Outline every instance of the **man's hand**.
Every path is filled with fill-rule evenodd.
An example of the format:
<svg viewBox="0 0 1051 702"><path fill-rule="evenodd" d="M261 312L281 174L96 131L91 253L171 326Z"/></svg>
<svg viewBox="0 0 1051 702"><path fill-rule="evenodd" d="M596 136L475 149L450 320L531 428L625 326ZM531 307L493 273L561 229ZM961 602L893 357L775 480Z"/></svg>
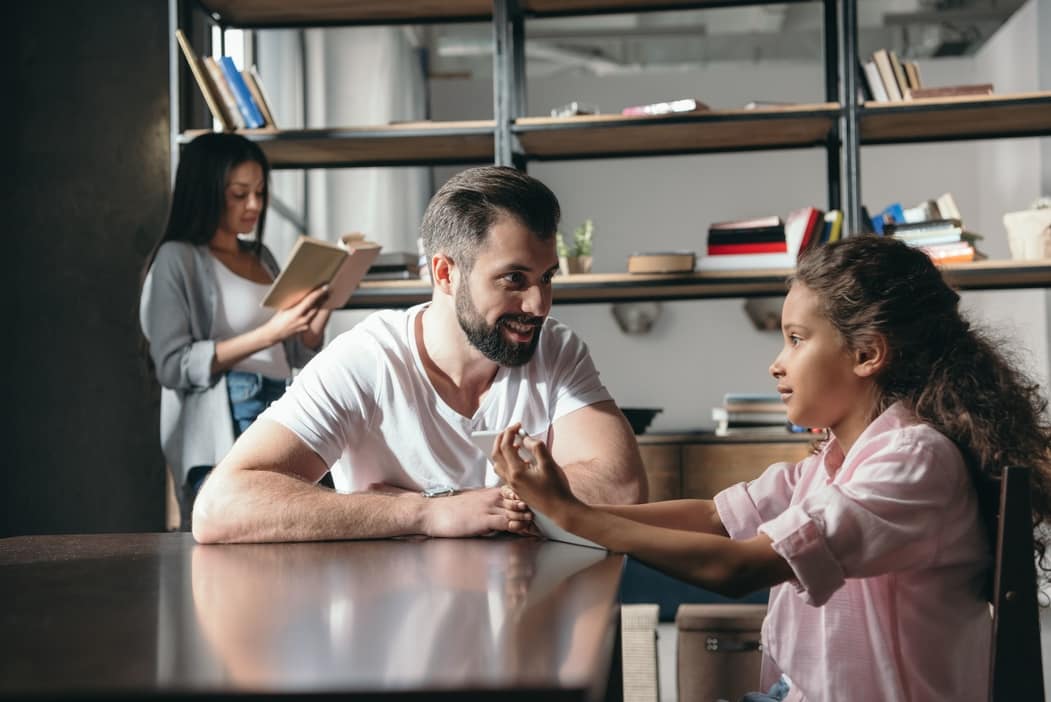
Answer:
<svg viewBox="0 0 1051 702"><path fill-rule="evenodd" d="M483 488L461 492L448 497L425 498L424 515L424 534L434 537L463 537L484 535L500 531L519 533L529 533L528 528L532 523L532 515L522 501L505 496L502 488Z"/></svg>

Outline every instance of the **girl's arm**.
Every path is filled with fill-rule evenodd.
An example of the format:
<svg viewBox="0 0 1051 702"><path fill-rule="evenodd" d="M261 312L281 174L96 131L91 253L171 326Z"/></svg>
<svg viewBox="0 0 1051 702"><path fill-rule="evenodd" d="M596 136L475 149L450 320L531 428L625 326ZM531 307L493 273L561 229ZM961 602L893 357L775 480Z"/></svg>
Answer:
<svg viewBox="0 0 1051 702"><path fill-rule="evenodd" d="M681 499L633 505L600 505L595 507L608 513L648 525L723 536L728 536L717 511L713 500Z"/></svg>
<svg viewBox="0 0 1051 702"><path fill-rule="evenodd" d="M739 541L724 536L644 523L577 501L560 501L554 507L524 498L528 504L535 504L566 530L598 543L615 552L626 553L649 565L673 576L712 591L732 597L737 597L781 583L794 577L790 565L772 549L770 538L762 533L751 539Z"/></svg>
<svg viewBox="0 0 1051 702"><path fill-rule="evenodd" d="M598 543L613 551L627 553L648 564L676 577L722 594L738 596L791 579L794 575L789 565L772 547L770 538L763 534L747 540L735 541L726 537L713 504L695 500L683 500L634 506L596 507L586 505L573 495L563 472L552 459L545 445L530 438L521 441L533 453L534 461L528 465L518 456L518 425L513 425L497 438L492 457L496 471L527 504L536 507L568 531Z"/></svg>

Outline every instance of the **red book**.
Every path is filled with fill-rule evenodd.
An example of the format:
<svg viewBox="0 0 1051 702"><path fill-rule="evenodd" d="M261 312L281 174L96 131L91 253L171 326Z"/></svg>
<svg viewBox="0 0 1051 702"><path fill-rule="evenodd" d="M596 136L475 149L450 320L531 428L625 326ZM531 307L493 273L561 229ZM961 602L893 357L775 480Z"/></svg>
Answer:
<svg viewBox="0 0 1051 702"><path fill-rule="evenodd" d="M720 255L785 252L788 250L785 241L777 242L757 242L733 244L709 244L707 248L708 255Z"/></svg>
<svg viewBox="0 0 1051 702"><path fill-rule="evenodd" d="M824 213L819 209L812 207L805 207L793 211L786 216L785 227L785 236L788 246L788 250L796 257L809 247L818 244L819 232L824 228Z"/></svg>

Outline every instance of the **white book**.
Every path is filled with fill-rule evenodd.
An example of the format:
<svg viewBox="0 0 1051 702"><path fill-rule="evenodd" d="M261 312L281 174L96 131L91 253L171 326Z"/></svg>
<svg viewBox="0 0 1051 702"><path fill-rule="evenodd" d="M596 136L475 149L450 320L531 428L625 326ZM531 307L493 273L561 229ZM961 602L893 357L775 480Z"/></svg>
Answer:
<svg viewBox="0 0 1051 702"><path fill-rule="evenodd" d="M871 60L864 63L864 69L865 77L875 102L888 102L889 98L886 90L883 85L878 69L874 61Z"/></svg>
<svg viewBox="0 0 1051 702"><path fill-rule="evenodd" d="M775 253L733 254L710 256L703 256L699 258L696 268L697 272L760 269L764 270L779 269L793 269L796 264L796 256L789 252L779 252Z"/></svg>

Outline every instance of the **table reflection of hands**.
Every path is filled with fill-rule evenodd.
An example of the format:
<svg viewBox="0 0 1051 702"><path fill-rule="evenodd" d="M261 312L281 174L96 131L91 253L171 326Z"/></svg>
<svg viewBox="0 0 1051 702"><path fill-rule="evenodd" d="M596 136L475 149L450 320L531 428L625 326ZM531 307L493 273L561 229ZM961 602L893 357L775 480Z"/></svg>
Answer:
<svg viewBox="0 0 1051 702"><path fill-rule="evenodd" d="M592 614L595 593L587 591L588 570L620 565L603 552L528 538L496 537L484 539L408 539L288 544L197 546L193 548L191 583L197 622L229 682L239 688L345 689L436 688L492 684L508 674L523 683L555 674L560 680L568 663L589 658L572 647L582 620L608 622L608 612Z"/></svg>

